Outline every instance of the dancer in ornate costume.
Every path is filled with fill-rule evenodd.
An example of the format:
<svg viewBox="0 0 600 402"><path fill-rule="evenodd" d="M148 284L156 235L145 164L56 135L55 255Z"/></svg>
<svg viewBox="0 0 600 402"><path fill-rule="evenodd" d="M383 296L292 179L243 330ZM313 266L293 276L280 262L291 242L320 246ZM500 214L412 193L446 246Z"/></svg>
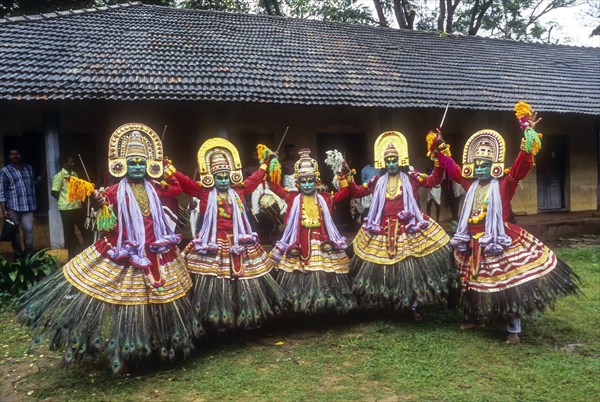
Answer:
<svg viewBox="0 0 600 402"><path fill-rule="evenodd" d="M267 168L264 164L253 174L242 181L242 168L238 152L234 145L225 139L214 138L206 141L198 151L200 181L196 182L179 172L174 173L184 192L200 199L199 210L204 217L202 226L197 236L184 251L186 262L194 283L192 303L205 325L219 331L236 328L247 329L259 327L265 319L278 315L284 310L285 296L281 288L269 274L273 265L258 241L258 236L252 232L242 199L245 194L251 194L264 178Z"/></svg>
<svg viewBox="0 0 600 402"><path fill-rule="evenodd" d="M368 215L354 240L354 256L351 261L350 272L353 279L353 289L361 305L376 303L384 307L398 309L412 307L416 320L421 318L415 310L417 303L434 303L445 298L456 274L449 243L449 237L437 223L419 211L415 197L419 186L429 187L437 185L442 180L443 172L436 166L430 177L410 170L406 138L400 132L389 131L382 134L376 140L374 150L376 169L386 168L387 172L380 178L376 177L361 188L350 182L351 197L357 198L373 193L372 205Z"/></svg>
<svg viewBox="0 0 600 402"><path fill-rule="evenodd" d="M64 362L68 363L89 354L100 354L109 359L114 374L120 374L141 361L159 357L169 360L180 354L187 357L193 347L193 337L201 334L202 330L186 294L193 285L177 246L180 238L169 229L158 198L159 194L167 194L180 191L176 183L164 190L157 190L147 176L155 179L163 176L162 145L158 136L153 130L142 124L127 124L120 127L112 134L109 144L109 172L122 181L95 195L97 203L102 204L104 220L99 219L99 226L107 230L106 235L68 262L64 267L26 293L20 300L19 319L41 333L38 342L44 337L48 339L52 349L65 350Z"/></svg>
<svg viewBox="0 0 600 402"><path fill-rule="evenodd" d="M348 197L348 185L345 177L340 177L340 190L333 194L325 192L317 192L317 187L320 183L320 175L317 161L309 157L310 149L299 150L300 158L294 165L296 186L300 191L291 191L284 189L276 182L270 184L273 191L287 202L286 228L281 240L277 242L270 255L277 265L277 280L292 301L294 312L312 314L324 311L335 311L341 314L348 311L355 305L348 274L349 260L344 250L347 246L345 239L338 231L331 217L331 210L334 203Z"/></svg>
<svg viewBox="0 0 600 402"><path fill-rule="evenodd" d="M498 132L489 129L481 130L471 136L464 147L462 170L451 158L441 155L438 160L452 179L461 183L467 192L456 233L451 242L459 271L467 323L460 328L467 329L483 325L483 319L500 317L509 321L507 344L520 343L518 335L521 331L520 318L553 303L557 297L578 293L578 288L574 281L579 279L575 273L539 240L522 228L507 222L510 212L510 204L518 184L528 173L534 163L534 157L541 147L541 136L533 130L538 121L528 104L521 102L515 108L524 133L519 154L507 174L504 169L505 143L503 138Z"/></svg>

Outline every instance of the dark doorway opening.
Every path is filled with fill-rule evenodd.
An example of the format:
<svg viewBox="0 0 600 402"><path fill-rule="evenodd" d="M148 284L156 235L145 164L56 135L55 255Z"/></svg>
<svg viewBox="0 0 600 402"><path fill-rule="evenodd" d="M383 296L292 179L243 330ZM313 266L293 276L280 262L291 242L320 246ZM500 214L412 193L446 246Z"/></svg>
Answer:
<svg viewBox="0 0 600 402"><path fill-rule="evenodd" d="M312 157L318 160L322 182L327 186L329 191L335 190L331 184L333 179L334 174L329 166L325 165L326 151L335 149L344 154L349 166L359 172L362 167L367 163L367 147L372 147L367 142L367 136L363 133L317 133L317 153L313 149ZM352 218L350 212L350 200L349 198L335 205L332 217L339 229L348 230L352 228Z"/></svg>
<svg viewBox="0 0 600 402"><path fill-rule="evenodd" d="M562 135L560 136L545 136L543 139L543 150L536 156L537 174L538 208L539 212L563 210L567 207L565 203L566 195L566 177L568 158L568 141L567 136Z"/></svg>
<svg viewBox="0 0 600 402"><path fill-rule="evenodd" d="M21 152L22 162L31 165L35 176L41 178L35 188L37 209L34 215L43 222L47 221L48 201L48 181L46 169L45 147L44 136L42 133L26 133L21 136L3 136L3 144L5 152L5 164L8 164L7 156L9 151L13 149L17 149Z"/></svg>

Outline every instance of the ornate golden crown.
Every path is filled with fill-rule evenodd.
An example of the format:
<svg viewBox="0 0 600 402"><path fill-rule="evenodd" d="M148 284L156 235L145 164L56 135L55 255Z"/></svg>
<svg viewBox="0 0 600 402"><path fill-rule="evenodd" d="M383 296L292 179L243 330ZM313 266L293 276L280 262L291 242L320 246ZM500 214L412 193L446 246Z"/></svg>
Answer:
<svg viewBox="0 0 600 402"><path fill-rule="evenodd" d="M298 153L300 156L299 160L294 164L295 175L294 173L296 179L303 177L317 176L315 177L319 178L320 176L318 162L314 159L310 157L311 150L307 148L305 148L298 151Z"/></svg>
<svg viewBox="0 0 600 402"><path fill-rule="evenodd" d="M212 187L214 183L213 173L225 170L230 172L230 179L232 184L237 184L241 183L243 179L242 172L242 165L237 148L231 143L225 139L221 138L211 138L203 143L198 152L197 157L200 180L201 184L205 187Z"/></svg>
<svg viewBox="0 0 600 402"><path fill-rule="evenodd" d="M399 166L408 166L409 162L407 142L405 137L402 133L394 131L383 132L376 140L374 147L374 153L375 169L385 169L385 162L384 160L385 156L393 155L397 155L399 159Z"/></svg>
<svg viewBox="0 0 600 402"><path fill-rule="evenodd" d="M147 166L146 169L148 175L153 178L158 178L162 176L163 172L163 147L160 139L156 132L146 125L139 123L128 123L117 128L112 134L109 141L108 160L108 165L110 174L116 177L122 177L127 173L126 158L132 156L145 157Z"/></svg>
<svg viewBox="0 0 600 402"><path fill-rule="evenodd" d="M476 159L483 159L492 161L491 176L495 178L503 177L504 172L505 142L502 136L496 131L489 129L485 129L476 132L468 139L464 147L462 163L463 163L462 176L466 178L472 178L474 171L474 163Z"/></svg>

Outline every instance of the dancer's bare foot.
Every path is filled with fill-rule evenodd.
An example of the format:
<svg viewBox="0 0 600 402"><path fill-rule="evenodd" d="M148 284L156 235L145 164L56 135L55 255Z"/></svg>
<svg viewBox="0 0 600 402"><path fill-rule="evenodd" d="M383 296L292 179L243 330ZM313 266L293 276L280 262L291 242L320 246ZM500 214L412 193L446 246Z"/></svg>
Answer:
<svg viewBox="0 0 600 402"><path fill-rule="evenodd" d="M460 330L468 330L485 327L485 323L483 322L472 322L468 323L465 323L460 326Z"/></svg>
<svg viewBox="0 0 600 402"><path fill-rule="evenodd" d="M513 345L520 344L520 339L516 333L510 333L507 338L505 342L505 343L509 345Z"/></svg>
<svg viewBox="0 0 600 402"><path fill-rule="evenodd" d="M417 312L416 310L412 310L413 314L413 317L415 321L421 321L422 319L422 315Z"/></svg>

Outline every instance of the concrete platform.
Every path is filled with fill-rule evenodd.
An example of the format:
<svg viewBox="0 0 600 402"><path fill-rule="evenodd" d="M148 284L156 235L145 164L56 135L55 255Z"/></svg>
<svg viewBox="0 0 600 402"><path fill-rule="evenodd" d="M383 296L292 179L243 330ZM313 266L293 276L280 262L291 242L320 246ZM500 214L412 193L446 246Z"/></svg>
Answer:
<svg viewBox="0 0 600 402"><path fill-rule="evenodd" d="M565 212L555 212L541 213L534 215L516 217L517 224L525 229L544 242L555 242L563 238L576 236L584 234L600 234L600 211Z"/></svg>

